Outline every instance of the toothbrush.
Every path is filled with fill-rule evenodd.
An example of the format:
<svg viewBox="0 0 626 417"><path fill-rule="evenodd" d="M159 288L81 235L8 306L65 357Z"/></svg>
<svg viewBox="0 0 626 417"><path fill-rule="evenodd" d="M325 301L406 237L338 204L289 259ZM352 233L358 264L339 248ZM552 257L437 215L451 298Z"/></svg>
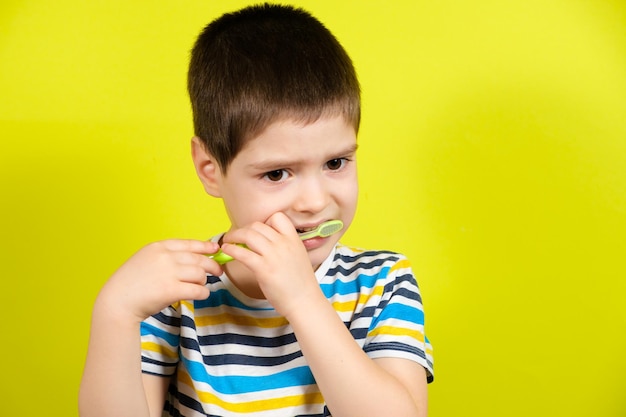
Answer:
<svg viewBox="0 0 626 417"><path fill-rule="evenodd" d="M306 232L299 233L300 240L306 240L315 237L327 237L339 231L343 228L343 222L340 220L330 220L320 224L314 229L310 231Z"/></svg>
<svg viewBox="0 0 626 417"><path fill-rule="evenodd" d="M299 233L300 240L305 240L310 239L316 237L326 237L330 236L335 233L339 232L343 227L343 222L340 220L331 220L322 223L312 230L311 231ZM208 256L221 265L234 259L220 250L214 254ZM242 243L241 246L245 246Z"/></svg>

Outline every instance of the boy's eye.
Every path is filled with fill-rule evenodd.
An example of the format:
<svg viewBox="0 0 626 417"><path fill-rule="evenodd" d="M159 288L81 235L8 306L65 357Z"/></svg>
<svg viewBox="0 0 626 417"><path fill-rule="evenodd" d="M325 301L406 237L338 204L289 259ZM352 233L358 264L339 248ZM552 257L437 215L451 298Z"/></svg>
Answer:
<svg viewBox="0 0 626 417"><path fill-rule="evenodd" d="M345 158L337 158L331 160L326 163L327 168L331 170L338 170L342 168L346 163L347 162Z"/></svg>
<svg viewBox="0 0 626 417"><path fill-rule="evenodd" d="M279 170L270 171L264 174L264 177L270 181L274 182L278 182L285 179L287 176L287 172L283 169Z"/></svg>

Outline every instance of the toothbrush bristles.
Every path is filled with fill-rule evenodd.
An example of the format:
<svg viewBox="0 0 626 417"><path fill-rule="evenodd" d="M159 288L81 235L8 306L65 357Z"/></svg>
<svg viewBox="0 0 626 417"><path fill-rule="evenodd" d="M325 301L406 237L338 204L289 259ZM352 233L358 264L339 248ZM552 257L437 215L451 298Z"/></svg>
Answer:
<svg viewBox="0 0 626 417"><path fill-rule="evenodd" d="M319 233L320 236L325 237L329 236L337 232L343 228L343 224L339 221L335 221L331 223L326 223L322 224Z"/></svg>

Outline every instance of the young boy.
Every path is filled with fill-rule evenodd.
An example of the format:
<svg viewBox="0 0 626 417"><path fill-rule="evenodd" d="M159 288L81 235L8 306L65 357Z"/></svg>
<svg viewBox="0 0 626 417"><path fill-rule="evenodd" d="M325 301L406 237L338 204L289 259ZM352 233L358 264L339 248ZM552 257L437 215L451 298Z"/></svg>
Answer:
<svg viewBox="0 0 626 417"><path fill-rule="evenodd" d="M336 416L426 416L426 383L432 379L432 356L425 334L421 297L409 263L403 256L392 252L355 250L337 242L354 217L357 202L356 139L360 117L360 90L351 60L332 34L318 21L302 9L265 4L225 15L205 27L193 48L189 72L189 88L193 109L196 136L192 141L192 160L207 193L222 199L232 224L228 231L210 241L172 240L149 244L133 256L105 283L94 305L91 335L79 402L81 416ZM333 235L302 240L299 234L330 220L342 220L345 229ZM221 265L209 256L220 249L235 260Z"/></svg>

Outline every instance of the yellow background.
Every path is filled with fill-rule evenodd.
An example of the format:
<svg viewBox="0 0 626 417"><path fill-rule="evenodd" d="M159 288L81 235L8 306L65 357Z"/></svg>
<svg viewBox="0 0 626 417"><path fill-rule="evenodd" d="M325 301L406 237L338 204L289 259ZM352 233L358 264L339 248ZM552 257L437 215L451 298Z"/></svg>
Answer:
<svg viewBox="0 0 626 417"><path fill-rule="evenodd" d="M626 256L626 4L622 1L529 0L525 1L368 1L304 0L298 2L326 23L352 55L362 83L364 106L359 155L362 194L356 221L344 240L347 244L405 252L412 259L425 299L428 334L435 348L436 378L430 389L430 416L626 416ZM219 202L205 196L189 161L191 118L185 88L187 54L199 30L213 17L247 4L242 1L3 1L0 7L0 154L1 194L0 293L2 297L0 360L4 385L0 416L73 416L88 334L90 309L99 288L120 263L146 242L171 237L206 238L224 229L227 223Z"/></svg>

